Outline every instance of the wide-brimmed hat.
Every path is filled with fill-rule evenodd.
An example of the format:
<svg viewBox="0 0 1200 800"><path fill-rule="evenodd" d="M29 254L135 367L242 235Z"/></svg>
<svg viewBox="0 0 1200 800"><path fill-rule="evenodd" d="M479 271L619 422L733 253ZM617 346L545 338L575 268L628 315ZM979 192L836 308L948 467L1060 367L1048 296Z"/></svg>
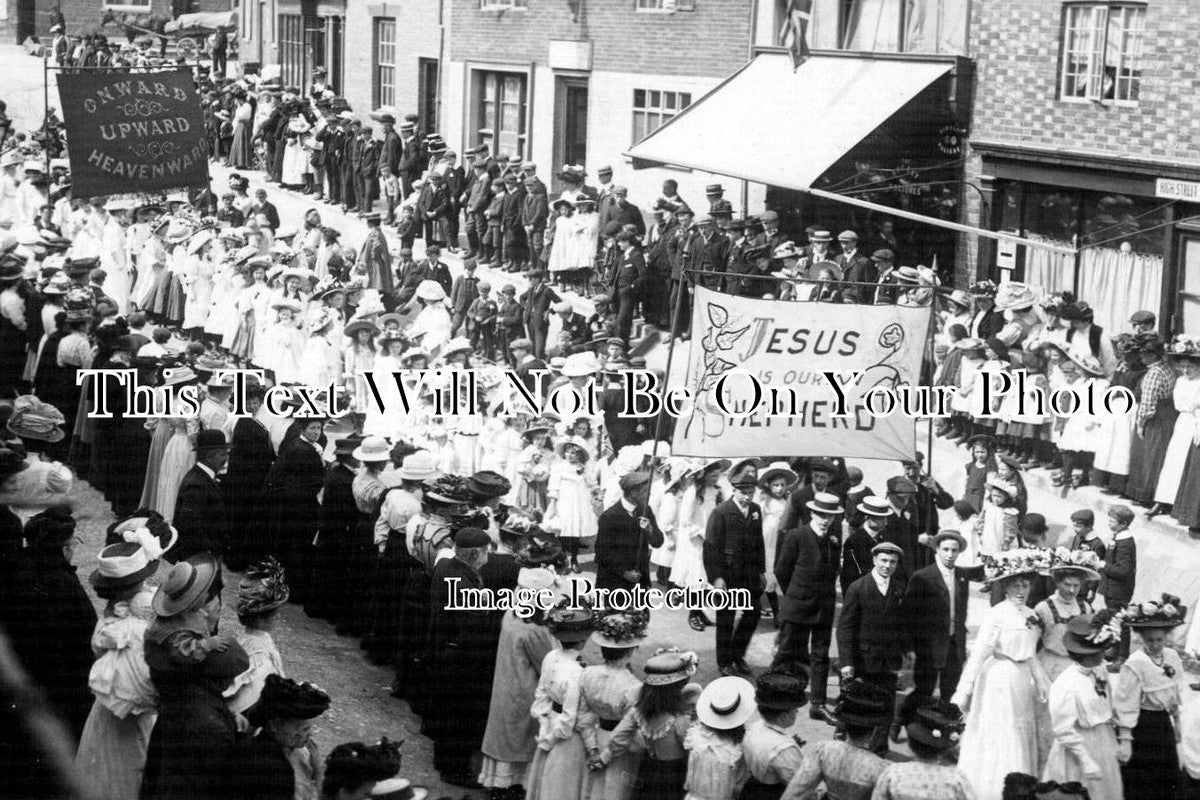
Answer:
<svg viewBox="0 0 1200 800"><path fill-rule="evenodd" d="M590 612L584 609L563 608L551 612L548 617L547 627L558 640L567 643L583 641L589 638L592 632L592 618Z"/></svg>
<svg viewBox="0 0 1200 800"><path fill-rule="evenodd" d="M1034 288L1026 283L1011 281L1001 285L996 292L995 301L995 307L999 310L1013 310L1031 307L1037 303L1038 298Z"/></svg>
<svg viewBox="0 0 1200 800"><path fill-rule="evenodd" d="M946 297L948 301L956 304L965 309L969 309L972 303L970 295L966 291L959 289L955 289L949 293Z"/></svg>
<svg viewBox="0 0 1200 800"><path fill-rule="evenodd" d="M322 690L308 683L298 683L274 673L265 675L256 701L249 709L248 716L257 723L264 724L271 719L304 720L313 719L325 712L329 708L331 701L329 695Z"/></svg>
<svg viewBox="0 0 1200 800"><path fill-rule="evenodd" d="M826 492L819 492L814 495L812 500L806 502L806 506L810 511L824 515L834 516L845 513L840 498L836 495Z"/></svg>
<svg viewBox="0 0 1200 800"><path fill-rule="evenodd" d="M748 721L755 711L755 692L753 684L744 678L737 676L722 676L708 684L702 691L696 707L697 719L706 726L718 730L731 730L743 725Z"/></svg>
<svg viewBox="0 0 1200 800"><path fill-rule="evenodd" d="M1073 618L1068 622L1062 638L1063 645L1069 654L1092 655L1104 652L1118 643L1121 637L1121 623L1119 619L1114 619L1116 611L1107 609L1095 614L1082 614Z"/></svg>
<svg viewBox="0 0 1200 800"><path fill-rule="evenodd" d="M1095 551L1085 548L1077 550L1071 550L1061 546L1054 551L1054 562L1050 568L1049 573L1056 578L1071 575L1075 575L1087 581L1098 581L1101 577L1099 570L1104 567L1104 562Z"/></svg>
<svg viewBox="0 0 1200 800"><path fill-rule="evenodd" d="M271 308L276 311L289 310L296 314L302 312L302 306L294 300L284 297L280 297L271 302Z"/></svg>
<svg viewBox="0 0 1200 800"><path fill-rule="evenodd" d="M1047 548L1024 548L1005 551L992 555L982 555L985 584L992 585L1020 577L1031 578L1048 571L1053 561L1053 553Z"/></svg>
<svg viewBox="0 0 1200 800"><path fill-rule="evenodd" d="M428 451L420 450L405 457L395 475L402 480L421 481L433 481L441 476L436 456Z"/></svg>
<svg viewBox="0 0 1200 800"><path fill-rule="evenodd" d="M586 377L601 372L601 366L595 353L590 350L567 356L561 372L566 377Z"/></svg>
<svg viewBox="0 0 1200 800"><path fill-rule="evenodd" d="M148 551L139 541L127 541L105 546L97 557L97 566L89 576L89 580L95 588L102 591L123 589L135 586L156 573L162 551L160 546ZM157 545L157 539L147 532L146 536Z"/></svg>
<svg viewBox="0 0 1200 800"><path fill-rule="evenodd" d="M33 395L22 395L13 401L11 415L5 425L10 432L22 438L53 443L60 441L64 438L65 433L61 426L65 423L65 418L61 411Z"/></svg>
<svg viewBox="0 0 1200 800"><path fill-rule="evenodd" d="M913 741L941 750L947 750L959 744L965 726L960 709L951 703L943 701L932 701L914 710L914 717L906 726L906 732Z"/></svg>
<svg viewBox="0 0 1200 800"><path fill-rule="evenodd" d="M183 384L198 380L198 376L192 368L185 365L163 370L163 385L169 387Z"/></svg>
<svg viewBox="0 0 1200 800"><path fill-rule="evenodd" d="M994 473L987 476L985 483L985 487L997 489L1003 492L1013 499L1016 499L1019 491L1017 485L1013 482L1000 477Z"/></svg>
<svg viewBox="0 0 1200 800"><path fill-rule="evenodd" d="M370 436L365 438L359 446L352 451L352 457L363 462L385 462L390 460L391 454L391 446L383 436Z"/></svg>
<svg viewBox="0 0 1200 800"><path fill-rule="evenodd" d="M59 272L49 278L45 286L42 287L41 292L45 295L64 295L68 293L72 285L70 278L64 273Z"/></svg>
<svg viewBox="0 0 1200 800"><path fill-rule="evenodd" d="M439 352L440 356L444 359L454 354L461 353L469 353L473 352L473 347L468 338L459 336L451 339L441 346Z"/></svg>
<svg viewBox="0 0 1200 800"><path fill-rule="evenodd" d="M1065 352L1069 360L1078 366L1083 371L1094 377L1102 377L1105 373L1104 368L1100 361L1094 356L1090 354L1082 354L1069 350Z"/></svg>
<svg viewBox="0 0 1200 800"><path fill-rule="evenodd" d="M512 489L512 484L508 479L496 472L489 470L482 470L474 473L468 478L466 483L468 490L479 498L488 499L505 496Z"/></svg>
<svg viewBox="0 0 1200 800"><path fill-rule="evenodd" d="M593 632L591 636L592 641L601 647L617 649L634 649L646 640L650 613L646 610L628 612L608 613L598 611L593 614Z"/></svg>
<svg viewBox="0 0 1200 800"><path fill-rule="evenodd" d="M220 566L213 556L207 553L200 553L174 565L163 583L155 594L152 603L152 607L155 613L164 617L173 616L189 609L205 598L219 575Z"/></svg>
<svg viewBox="0 0 1200 800"><path fill-rule="evenodd" d="M336 318L331 309L327 307L323 307L315 309L308 323L307 327L308 333L316 333L324 329L334 322Z"/></svg>
<svg viewBox="0 0 1200 800"><path fill-rule="evenodd" d="M446 300L446 295L444 289L438 282L431 280L423 280L418 286L415 294L419 299L431 302L436 302Z"/></svg>
<svg viewBox="0 0 1200 800"><path fill-rule="evenodd" d="M867 516L886 518L894 514L891 504L886 498L873 496L866 496L856 507L858 511Z"/></svg>
<svg viewBox="0 0 1200 800"><path fill-rule="evenodd" d="M892 719L894 711L894 698L892 693L856 677L842 685L834 714L840 722L861 727L875 727L888 724Z"/></svg>
<svg viewBox="0 0 1200 800"><path fill-rule="evenodd" d="M1124 624L1135 629L1164 628L1173 628L1183 624L1186 620L1187 607L1182 604L1179 597L1163 593L1158 601L1149 600L1129 604L1118 613Z"/></svg>
<svg viewBox="0 0 1200 800"><path fill-rule="evenodd" d="M110 525L106 532L106 545L122 542L143 542L143 530L158 541L158 549L165 553L175 545L178 539L178 531L157 513L148 509L138 509L129 516L125 517ZM152 553L157 549L152 545L147 550Z"/></svg>
<svg viewBox="0 0 1200 800"><path fill-rule="evenodd" d="M381 800L426 800L431 792L427 787L413 785L409 779L397 777L393 777L385 780L376 782L371 791L371 797Z"/></svg>
<svg viewBox="0 0 1200 800"><path fill-rule="evenodd" d="M771 463L758 477L758 484L762 489L768 487L771 482L778 478L785 478L789 487L794 485L798 480L798 476L795 471L791 469L787 462L781 461Z"/></svg>
<svg viewBox="0 0 1200 800"><path fill-rule="evenodd" d="M789 711L803 707L808 701L806 690L808 683L806 676L801 672L796 673L780 670L771 670L759 677L755 686L755 704L761 709L772 711Z"/></svg>
<svg viewBox="0 0 1200 800"><path fill-rule="evenodd" d="M264 615L281 607L289 600L290 592L283 568L275 558L269 558L246 569L237 587L236 611L241 616Z"/></svg>
<svg viewBox="0 0 1200 800"><path fill-rule="evenodd" d="M698 659L695 653L681 651L676 648L664 648L646 660L643 668L645 676L644 683L653 686L669 685L675 683L685 681L694 675L698 666Z"/></svg>

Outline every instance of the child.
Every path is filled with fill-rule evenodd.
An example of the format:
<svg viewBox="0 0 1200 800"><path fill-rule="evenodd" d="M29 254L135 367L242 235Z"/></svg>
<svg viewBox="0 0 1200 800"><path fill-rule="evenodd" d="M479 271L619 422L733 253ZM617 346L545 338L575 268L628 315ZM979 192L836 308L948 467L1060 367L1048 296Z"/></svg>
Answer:
<svg viewBox="0 0 1200 800"><path fill-rule="evenodd" d="M659 649L644 665L645 679L635 707L628 711L614 730L609 741L589 766L594 770L603 769L619 756L640 743L644 751L635 785L639 787L638 798L680 798L688 770L688 763L684 742L687 731L695 719L695 700L700 693L700 686L687 681L697 670L697 654L672 648Z"/></svg>
<svg viewBox="0 0 1200 800"><path fill-rule="evenodd" d="M480 265L492 267L497 266L502 256L503 237L502 216L503 205L506 194L504 181L497 179L492 182L493 197L485 212L485 217L487 224L487 232L481 244L481 252Z"/></svg>
<svg viewBox="0 0 1200 800"><path fill-rule="evenodd" d="M979 551L981 555L995 556L1013 547L1018 535L1017 525L1018 517L1015 506L1016 486L991 474L987 479L988 501L982 509Z"/></svg>
<svg viewBox="0 0 1200 800"><path fill-rule="evenodd" d="M597 519L592 503L593 482L588 470L588 452L575 441L565 441L560 446L561 459L554 461L550 468L547 495L549 499L546 528L556 521L561 542L570 559L570 572L579 573L578 554L583 540L595 537L597 533Z"/></svg>
<svg viewBox="0 0 1200 800"><path fill-rule="evenodd" d="M275 674L286 678L281 657L271 634L279 608L287 602L290 592L285 580L283 568L273 557L247 569L238 585L237 614L244 631L236 638L250 659L249 669L237 676L224 692L230 711L236 714L244 713L259 699L268 675Z"/></svg>
<svg viewBox="0 0 1200 800"><path fill-rule="evenodd" d="M197 555L174 565L166 579L153 598L152 607L156 616L146 631L147 650L161 651L167 660L181 665L198 664L208 659L211 654L225 652L233 642L227 634L211 635L212 611L219 613L221 583L220 566L212 556L206 553Z"/></svg>
<svg viewBox="0 0 1200 800"><path fill-rule="evenodd" d="M497 311L495 321L495 344L511 367L517 366L514 357L509 348L511 342L523 336L523 329L521 319L522 308L515 298L515 287L511 284L504 284L500 290L500 296L497 303Z"/></svg>
<svg viewBox="0 0 1200 800"><path fill-rule="evenodd" d="M766 561L766 580L765 591L770 610L764 610L763 617L774 618L778 612L777 582L774 575L774 558L781 527L788 508L788 499L792 489L798 481L798 475L783 461L771 464L759 477L759 491L754 501L762 508L762 527Z"/></svg>
<svg viewBox="0 0 1200 800"><path fill-rule="evenodd" d="M414 206L407 204L401 206L400 218L396 225L402 249L408 249L411 262L412 248L419 226L416 219Z"/></svg>
<svg viewBox="0 0 1200 800"><path fill-rule="evenodd" d="M1103 561L1106 556L1106 544L1099 534L1094 530L1095 516L1091 509L1080 509L1070 515L1073 535L1068 549L1073 551L1086 549L1092 551Z"/></svg>
<svg viewBox="0 0 1200 800"><path fill-rule="evenodd" d="M467 315L471 327L470 334L472 347L490 361L495 359L496 321L498 311L498 305L495 299L490 296L490 284L482 281L477 285L478 295L472 302L468 310Z"/></svg>
<svg viewBox="0 0 1200 800"><path fill-rule="evenodd" d="M957 500L952 507L955 515L955 520L952 527L962 535L967 544L957 560L955 565L963 567L973 567L979 565L978 548L977 520L979 515L973 504L966 500Z"/></svg>
<svg viewBox="0 0 1200 800"><path fill-rule="evenodd" d="M1119 609L1128 604L1134 596L1137 561L1137 547L1133 533L1129 529L1134 517L1133 511L1126 505L1114 505L1108 512L1109 531L1112 535L1112 541L1108 547L1104 567L1099 570L1102 576L1097 592L1098 598L1103 598L1103 608ZM1128 651L1127 635L1123 641L1126 654Z"/></svg>
<svg viewBox="0 0 1200 800"><path fill-rule="evenodd" d="M516 480L512 483L517 506L544 511L546 507L547 489L553 455L549 442L548 427L544 425L534 425L523 432L523 440L526 444L517 457L515 463Z"/></svg>
<svg viewBox="0 0 1200 800"><path fill-rule="evenodd" d="M704 689L697 704L698 722L689 729L685 737L684 746L689 752L685 789L685 800L733 800L738 797L748 777L742 746L746 723L754 712L754 687L746 678L727 676L715 680Z"/></svg>
<svg viewBox="0 0 1200 800"><path fill-rule="evenodd" d="M383 224L392 225L395 221L395 209L401 201L401 186L398 178L392 171L389 164L381 164L379 170L379 178L380 194L386 205L387 214Z"/></svg>
<svg viewBox="0 0 1200 800"><path fill-rule="evenodd" d="M656 479L652 484L650 499L650 506L654 511L657 523L664 536L663 546L650 549L650 562L655 568L657 581L663 589L669 588L669 578L674 559L676 544L675 540L679 503L679 495L682 490L682 480L694 468L690 460L682 458L661 460L659 467L656 471Z"/></svg>
<svg viewBox="0 0 1200 800"><path fill-rule="evenodd" d="M968 445L971 449L972 461L966 465L966 482L962 498L970 503L977 513L983 510L987 481L990 475L995 472L996 467L993 455L994 447L992 438L987 435L977 435L968 440Z"/></svg>
<svg viewBox="0 0 1200 800"><path fill-rule="evenodd" d="M957 341L954 347L962 351L957 378L952 385L956 385L957 389L951 400L952 419L950 424L955 432L949 437L958 443L967 440L977 433L974 416L982 410L980 395L976 387L978 371L985 366L984 342L977 338L968 338Z"/></svg>

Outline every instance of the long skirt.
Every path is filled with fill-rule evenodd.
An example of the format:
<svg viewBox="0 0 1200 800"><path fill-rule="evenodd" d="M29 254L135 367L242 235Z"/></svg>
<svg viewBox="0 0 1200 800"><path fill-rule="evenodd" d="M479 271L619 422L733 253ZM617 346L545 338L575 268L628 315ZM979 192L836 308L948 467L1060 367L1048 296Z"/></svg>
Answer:
<svg viewBox="0 0 1200 800"><path fill-rule="evenodd" d="M1094 467L1114 475L1125 475L1129 474L1132 442L1134 437L1134 427L1136 412L1136 408L1128 415L1112 415L1101 417L1100 429L1094 433L1097 444Z"/></svg>
<svg viewBox="0 0 1200 800"><path fill-rule="evenodd" d="M1057 740L1052 745L1042 777L1044 781L1054 781L1065 783L1074 781L1082 783L1089 790L1090 800L1122 800L1122 778L1120 766L1116 756L1117 742L1113 726L1108 722L1091 728L1077 729L1086 752L1101 768L1102 776L1096 780L1087 778L1077 757L1065 746Z"/></svg>
<svg viewBox="0 0 1200 800"><path fill-rule="evenodd" d="M637 800L682 800L687 771L687 757L668 761L661 761L644 754L638 769L637 784L640 789L637 795Z"/></svg>
<svg viewBox="0 0 1200 800"><path fill-rule="evenodd" d="M251 139L252 126L250 122L238 121L234 126L232 142L229 157L229 166L238 169L252 169L254 156Z"/></svg>
<svg viewBox="0 0 1200 800"><path fill-rule="evenodd" d="M965 731L962 738L958 766L972 781L978 800L1001 800L1005 776L1012 772L1039 775L1041 770L1042 743L1050 738L1048 710L1038 704L1032 664L990 657L981 668L972 693Z"/></svg>
<svg viewBox="0 0 1200 800"><path fill-rule="evenodd" d="M751 777L747 782L739 796L739 800L780 800L786 787L786 784L764 784Z"/></svg>
<svg viewBox="0 0 1200 800"><path fill-rule="evenodd" d="M160 486L159 477L166 448L174 433L172 425L166 420L160 420L154 429L150 441L149 451L147 457L145 475L139 508L158 509L157 501L158 491ZM169 514L174 511L173 504Z"/></svg>
<svg viewBox="0 0 1200 800"><path fill-rule="evenodd" d="M232 355L245 361L251 361L255 353L256 324L254 311L250 311L243 316L237 328L229 348Z"/></svg>
<svg viewBox="0 0 1200 800"><path fill-rule="evenodd" d="M1174 797L1180 768L1174 735L1174 729L1169 713L1165 711L1150 711L1142 709L1139 715L1139 720L1132 733L1132 756L1129 762L1120 769L1125 789L1125 800L1164 800Z"/></svg>
<svg viewBox="0 0 1200 800"><path fill-rule="evenodd" d="M484 787L490 789L504 789L516 786L524 786L526 782L530 764L526 762L506 762L497 760L485 754L482 760L481 770L477 781Z"/></svg>
<svg viewBox="0 0 1200 800"><path fill-rule="evenodd" d="M609 762L604 770L593 772L589 771L585 777L584 800L632 800L636 797L635 793L640 760L640 753L628 751ZM612 733L601 728L597 730L597 745L602 751L611 738ZM784 787L780 786L780 794Z"/></svg>
<svg viewBox="0 0 1200 800"><path fill-rule="evenodd" d="M1162 466L1154 496L1155 502L1170 504L1174 503L1182 483L1184 471L1189 453L1193 448L1193 438L1196 428L1196 420L1192 414L1181 414L1176 419L1174 428Z"/></svg>
<svg viewBox="0 0 1200 800"><path fill-rule="evenodd" d="M526 794L527 800L578 800L582 797L588 772L586 747L580 734L576 731L567 739L556 742L548 751L539 747L530 766Z"/></svg>
<svg viewBox="0 0 1200 800"><path fill-rule="evenodd" d="M83 730L76 756L76 765L82 775L86 775L89 786L98 800L125 800L139 796L150 736L156 720L156 714L130 715L122 719L114 715L108 708L97 701L93 706Z"/></svg>
<svg viewBox="0 0 1200 800"><path fill-rule="evenodd" d="M1138 503L1149 503L1153 501L1158 480L1166 455L1167 449L1173 433L1177 412L1169 400L1164 400L1158 406L1154 414L1146 421L1143 437L1134 436L1131 448L1130 475L1124 496Z"/></svg>
<svg viewBox="0 0 1200 800"><path fill-rule="evenodd" d="M155 503L151 508L157 511L169 522L173 518L178 492L184 476L197 461L189 436L184 432L176 431L165 448L160 469L157 476L158 484L155 496Z"/></svg>
<svg viewBox="0 0 1200 800"><path fill-rule="evenodd" d="M1192 444L1186 460L1183 474L1172 511L1172 515L1180 524L1190 527L1200 526L1200 492L1195 491L1200 483L1200 446Z"/></svg>

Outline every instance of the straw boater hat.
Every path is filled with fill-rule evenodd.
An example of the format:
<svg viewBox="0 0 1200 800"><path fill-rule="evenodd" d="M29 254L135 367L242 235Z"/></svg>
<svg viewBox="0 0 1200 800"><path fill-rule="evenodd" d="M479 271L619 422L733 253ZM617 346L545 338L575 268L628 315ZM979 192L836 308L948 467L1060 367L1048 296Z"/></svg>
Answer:
<svg viewBox="0 0 1200 800"><path fill-rule="evenodd" d="M706 726L718 730L732 730L745 724L755 712L755 688L746 678L735 676L723 676L714 680L703 689L696 707L697 719Z"/></svg>
<svg viewBox="0 0 1200 800"><path fill-rule="evenodd" d="M438 282L431 280L424 280L417 286L416 295L419 299L429 302L438 302L443 301L447 298L444 289Z"/></svg>
<svg viewBox="0 0 1200 800"><path fill-rule="evenodd" d="M391 452L391 446L383 436L370 436L365 438L359 446L352 451L352 457L362 462L385 462L390 460Z"/></svg>
<svg viewBox="0 0 1200 800"><path fill-rule="evenodd" d="M866 496L857 506L858 511L867 516L885 518L890 516L894 513L891 505L884 497Z"/></svg>
<svg viewBox="0 0 1200 800"><path fill-rule="evenodd" d="M206 596L212 585L219 578L220 566L209 553L201 553L175 564L153 598L152 605L154 612L160 616L166 617L176 615L193 607Z"/></svg>
<svg viewBox="0 0 1200 800"><path fill-rule="evenodd" d="M805 504L810 511L824 515L831 516L839 515L844 513L844 509L839 498L834 494L826 492L817 492L812 499Z"/></svg>
<svg viewBox="0 0 1200 800"><path fill-rule="evenodd" d="M598 611L593 615L594 631L591 635L591 640L599 646L614 649L632 649L637 647L647 639L646 631L649 621L649 612L644 610L631 612L609 613Z"/></svg>

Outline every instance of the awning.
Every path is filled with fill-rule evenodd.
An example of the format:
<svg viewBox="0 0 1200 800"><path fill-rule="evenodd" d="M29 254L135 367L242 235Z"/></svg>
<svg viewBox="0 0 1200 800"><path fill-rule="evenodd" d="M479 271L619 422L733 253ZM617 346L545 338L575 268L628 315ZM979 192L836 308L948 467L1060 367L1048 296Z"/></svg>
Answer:
<svg viewBox="0 0 1200 800"><path fill-rule="evenodd" d="M685 167L806 192L817 178L913 98L952 69L952 64L881 58L854 58L813 55L796 69L787 53L762 53L720 85L625 153L637 161Z"/></svg>

